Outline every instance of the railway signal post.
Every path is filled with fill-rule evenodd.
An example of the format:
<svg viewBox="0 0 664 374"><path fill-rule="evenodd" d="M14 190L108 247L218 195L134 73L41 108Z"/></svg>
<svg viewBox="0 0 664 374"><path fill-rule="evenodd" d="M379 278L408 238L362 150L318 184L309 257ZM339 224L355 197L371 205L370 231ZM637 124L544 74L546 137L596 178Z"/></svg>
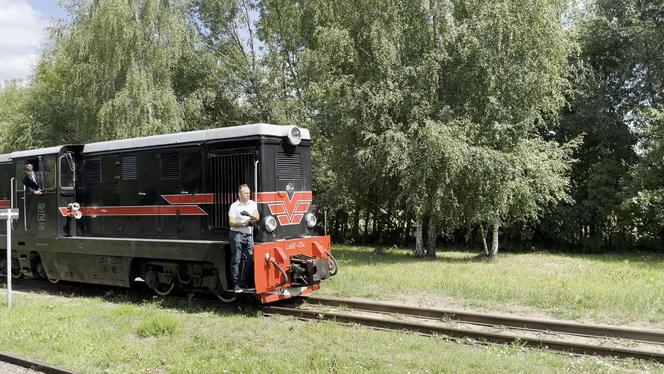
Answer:
<svg viewBox="0 0 664 374"><path fill-rule="evenodd" d="M6 220L7 257L6 261L7 261L6 269L7 279L7 304L9 308L11 305L11 241L11 224L12 220L17 219L19 215L18 209L8 209L0 211L0 220Z"/></svg>

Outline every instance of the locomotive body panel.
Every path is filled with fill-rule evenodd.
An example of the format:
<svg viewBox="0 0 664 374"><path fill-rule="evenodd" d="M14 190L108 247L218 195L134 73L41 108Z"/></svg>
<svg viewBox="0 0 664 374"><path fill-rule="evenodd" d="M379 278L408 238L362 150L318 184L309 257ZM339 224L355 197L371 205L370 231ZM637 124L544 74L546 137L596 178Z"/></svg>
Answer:
<svg viewBox="0 0 664 374"><path fill-rule="evenodd" d="M255 280L257 296L263 303L310 292L329 274L327 264L331 257L329 237L317 237L305 218L313 212L311 177L311 153L308 130L296 130L302 139L295 143L290 140L292 127L260 124L89 144L64 146L0 155L0 206L11 204L11 192L20 216L13 229L13 257L24 275L42 277L54 281L65 280L130 287L133 281L142 281L159 294L168 294L177 283L218 293L228 290L230 258L228 208L237 198L238 185L249 184L262 217L273 219L275 227L268 227L264 219L256 224L254 231L257 252ZM43 188L43 194L30 193L23 188L23 167L31 163ZM265 262L285 269L279 276L294 279L277 286L273 282L274 269L265 269ZM10 178L16 178L12 189L8 186Z"/></svg>

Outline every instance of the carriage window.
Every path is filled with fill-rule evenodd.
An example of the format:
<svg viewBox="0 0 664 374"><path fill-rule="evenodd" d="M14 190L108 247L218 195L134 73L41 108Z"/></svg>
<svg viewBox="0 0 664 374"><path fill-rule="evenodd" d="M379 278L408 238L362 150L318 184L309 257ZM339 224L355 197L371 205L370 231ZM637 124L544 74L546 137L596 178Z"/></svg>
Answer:
<svg viewBox="0 0 664 374"><path fill-rule="evenodd" d="M180 153L162 153L160 159L161 160L160 167L161 180L180 180L180 168L181 164L180 159Z"/></svg>
<svg viewBox="0 0 664 374"><path fill-rule="evenodd" d="M132 181L137 180L137 156L124 156L121 160L121 179L124 181Z"/></svg>
<svg viewBox="0 0 664 374"><path fill-rule="evenodd" d="M63 189L70 190L74 188L75 182L75 164L72 153L70 152L64 154L59 157L60 183L60 188Z"/></svg>

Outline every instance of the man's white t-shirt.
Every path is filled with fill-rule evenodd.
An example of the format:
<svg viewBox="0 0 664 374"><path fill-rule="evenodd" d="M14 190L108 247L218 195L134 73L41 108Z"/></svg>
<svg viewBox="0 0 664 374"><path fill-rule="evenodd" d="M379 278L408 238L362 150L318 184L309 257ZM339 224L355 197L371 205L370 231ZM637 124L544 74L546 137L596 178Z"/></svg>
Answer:
<svg viewBox="0 0 664 374"><path fill-rule="evenodd" d="M252 213L257 211L257 204L252 200L248 200L247 204L243 204L237 199L230 207L228 214L229 218L235 218L236 222L245 223L249 221L250 217L239 214L243 211L247 211L248 213ZM237 231L248 234L252 234L253 228L254 227L249 226L245 227L231 227L230 230Z"/></svg>

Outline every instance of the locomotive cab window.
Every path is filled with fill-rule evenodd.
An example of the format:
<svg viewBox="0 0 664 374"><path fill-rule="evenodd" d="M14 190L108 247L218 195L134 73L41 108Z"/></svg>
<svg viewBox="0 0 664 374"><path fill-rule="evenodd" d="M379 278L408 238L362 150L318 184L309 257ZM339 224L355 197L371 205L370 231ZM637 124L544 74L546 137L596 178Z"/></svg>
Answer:
<svg viewBox="0 0 664 374"><path fill-rule="evenodd" d="M25 165L31 165L34 173L34 177L44 190L50 190L54 189L56 185L55 181L56 159L56 155L49 155L45 156L41 156L25 160L16 166L16 174L18 180L22 180L25 174L23 169ZM16 186L17 191L22 191L23 187L21 183L17 183Z"/></svg>
<svg viewBox="0 0 664 374"><path fill-rule="evenodd" d="M40 167L41 169L38 175L42 178L44 190L48 190L56 188L56 155L49 155L47 156L40 157Z"/></svg>
<svg viewBox="0 0 664 374"><path fill-rule="evenodd" d="M60 188L64 190L72 190L75 186L75 163L72 152L68 152L59 156L59 174L60 178L59 180Z"/></svg>

